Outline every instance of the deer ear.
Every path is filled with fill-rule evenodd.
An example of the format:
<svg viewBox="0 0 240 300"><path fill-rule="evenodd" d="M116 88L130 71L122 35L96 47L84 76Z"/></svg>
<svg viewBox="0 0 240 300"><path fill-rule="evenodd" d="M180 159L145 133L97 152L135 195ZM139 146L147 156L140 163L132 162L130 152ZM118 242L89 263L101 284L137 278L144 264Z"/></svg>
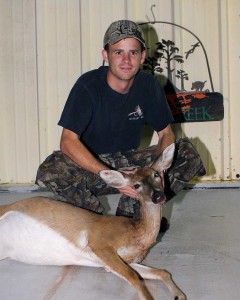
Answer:
<svg viewBox="0 0 240 300"><path fill-rule="evenodd" d="M154 162L152 165L152 168L158 171L162 171L168 169L171 165L173 161L175 149L175 143L172 143L166 148Z"/></svg>
<svg viewBox="0 0 240 300"><path fill-rule="evenodd" d="M128 182L127 176L126 176L119 172L114 170L102 170L104 171L100 171L99 176L110 186L116 188L120 188L127 185L129 181Z"/></svg>

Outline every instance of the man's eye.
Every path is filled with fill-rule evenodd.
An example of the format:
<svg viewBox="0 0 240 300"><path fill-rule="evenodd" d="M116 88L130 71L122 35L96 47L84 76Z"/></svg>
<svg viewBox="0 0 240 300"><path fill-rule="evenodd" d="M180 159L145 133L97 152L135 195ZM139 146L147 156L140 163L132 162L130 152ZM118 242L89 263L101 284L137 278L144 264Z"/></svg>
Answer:
<svg viewBox="0 0 240 300"><path fill-rule="evenodd" d="M137 184L134 185L134 188L137 189L141 186L141 185L137 183Z"/></svg>
<svg viewBox="0 0 240 300"><path fill-rule="evenodd" d="M131 53L133 56L138 54L138 52L136 51L132 51Z"/></svg>

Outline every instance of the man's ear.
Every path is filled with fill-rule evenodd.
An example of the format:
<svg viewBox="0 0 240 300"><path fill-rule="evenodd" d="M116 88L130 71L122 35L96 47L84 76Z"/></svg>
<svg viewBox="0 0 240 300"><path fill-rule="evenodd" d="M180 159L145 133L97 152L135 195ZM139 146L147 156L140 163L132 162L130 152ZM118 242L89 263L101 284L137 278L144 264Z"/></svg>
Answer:
<svg viewBox="0 0 240 300"><path fill-rule="evenodd" d="M108 53L104 48L102 51L102 55L103 59L107 64L108 62Z"/></svg>
<svg viewBox="0 0 240 300"><path fill-rule="evenodd" d="M128 185L128 182L127 175L125 175L117 171L113 170L102 170L104 171L100 171L99 176L110 186L116 188L121 188L124 186Z"/></svg>
<svg viewBox="0 0 240 300"><path fill-rule="evenodd" d="M143 64L145 60L146 56L146 50L143 50L141 54L141 64Z"/></svg>

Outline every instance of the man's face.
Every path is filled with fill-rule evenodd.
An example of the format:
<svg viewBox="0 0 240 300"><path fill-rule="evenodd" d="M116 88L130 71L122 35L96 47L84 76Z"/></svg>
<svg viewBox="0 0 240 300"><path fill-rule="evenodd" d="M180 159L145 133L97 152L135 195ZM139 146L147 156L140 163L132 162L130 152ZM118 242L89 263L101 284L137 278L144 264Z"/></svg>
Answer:
<svg viewBox="0 0 240 300"><path fill-rule="evenodd" d="M109 45L109 51L103 50L102 52L104 60L108 63L109 67L109 79L114 81L115 83L121 81L133 81L134 77L138 71L141 65L144 61L146 55L146 51L141 52L141 45L139 41L133 38L126 38L112 45Z"/></svg>

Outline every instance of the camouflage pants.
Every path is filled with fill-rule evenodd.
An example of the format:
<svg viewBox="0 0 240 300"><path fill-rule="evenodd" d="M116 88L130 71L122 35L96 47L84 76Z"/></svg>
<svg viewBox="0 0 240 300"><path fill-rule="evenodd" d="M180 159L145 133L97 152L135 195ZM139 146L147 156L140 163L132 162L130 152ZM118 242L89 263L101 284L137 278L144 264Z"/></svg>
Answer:
<svg viewBox="0 0 240 300"><path fill-rule="evenodd" d="M37 173L36 182L39 186L45 186L56 195L61 196L62 200L72 204L98 213L102 213L104 209L97 196L118 193L117 189L107 186L100 176L96 175L81 168L67 156L60 151L55 151L40 165ZM200 157L196 150L187 137L176 141L176 148L175 157L172 166L165 174L165 191L166 195L169 200L186 186L189 181L196 175L200 176L206 174ZM107 166L117 170L132 167L143 167L152 163L156 158L155 154L156 146L152 146L145 148L132 150L110 154L105 154L99 155L99 159ZM131 217L139 212L139 200L122 195L119 202L116 214Z"/></svg>

